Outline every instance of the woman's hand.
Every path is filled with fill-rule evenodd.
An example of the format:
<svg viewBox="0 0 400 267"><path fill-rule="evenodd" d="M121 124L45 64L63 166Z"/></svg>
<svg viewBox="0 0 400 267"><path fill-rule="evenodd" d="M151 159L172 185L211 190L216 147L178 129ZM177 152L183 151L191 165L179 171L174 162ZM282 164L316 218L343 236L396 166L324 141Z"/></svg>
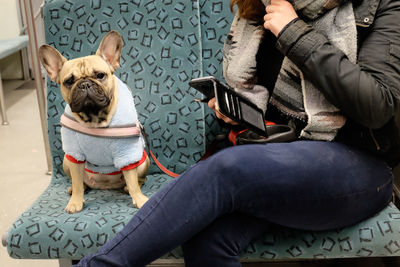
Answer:
<svg viewBox="0 0 400 267"><path fill-rule="evenodd" d="M298 17L298 16L292 5L288 1L284 0L271 0L271 4L266 7L266 13L267 13L264 17L264 28L270 31L277 37L278 35L285 26L294 19Z"/></svg>
<svg viewBox="0 0 400 267"><path fill-rule="evenodd" d="M218 111L218 108L216 103L216 99L215 97L210 100L209 99L208 106L216 113L216 117L219 119L223 120L225 123L233 125L238 125L238 123L225 116Z"/></svg>

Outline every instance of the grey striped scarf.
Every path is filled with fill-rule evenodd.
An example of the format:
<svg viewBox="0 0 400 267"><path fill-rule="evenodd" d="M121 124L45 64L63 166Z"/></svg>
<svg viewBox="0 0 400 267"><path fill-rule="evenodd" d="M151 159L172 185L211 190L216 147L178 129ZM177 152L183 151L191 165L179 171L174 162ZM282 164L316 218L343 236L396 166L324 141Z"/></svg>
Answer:
<svg viewBox="0 0 400 267"><path fill-rule="evenodd" d="M345 124L346 119L337 108L328 102L322 94L311 82L304 78L303 73L285 56L270 102L283 112L290 115L307 121L307 125L302 131L300 136L309 139L330 141L334 139L338 130ZM263 26L258 23L241 18L236 14L232 24L230 32L224 46L223 72L227 83L236 90L265 110L268 99L268 90L262 90L257 86L256 69L256 56L264 31ZM314 29L325 35L331 43L340 49L347 55L351 62L355 63L357 50L357 33L351 0L340 6L339 4L344 0L291 0L292 4L298 13L309 19Z"/></svg>

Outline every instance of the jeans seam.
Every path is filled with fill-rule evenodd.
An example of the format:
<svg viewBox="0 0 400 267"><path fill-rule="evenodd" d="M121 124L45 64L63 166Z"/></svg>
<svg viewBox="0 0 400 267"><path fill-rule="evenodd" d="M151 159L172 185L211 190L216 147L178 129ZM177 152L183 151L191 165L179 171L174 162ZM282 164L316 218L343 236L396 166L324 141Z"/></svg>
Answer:
<svg viewBox="0 0 400 267"><path fill-rule="evenodd" d="M377 187L377 190L378 192L382 189L386 187L392 183L393 179L392 176L389 180L388 178L388 182L387 180L383 185Z"/></svg>
<svg viewBox="0 0 400 267"><path fill-rule="evenodd" d="M351 196L355 196L369 192L371 192L367 190L363 190L363 191L354 192L349 194L339 195L332 197L332 199L336 199L345 198ZM387 180L387 181L382 184L376 187L378 192L382 189L391 184L392 178L392 177ZM326 198L324 199L319 199L322 200L328 199L330 198Z"/></svg>

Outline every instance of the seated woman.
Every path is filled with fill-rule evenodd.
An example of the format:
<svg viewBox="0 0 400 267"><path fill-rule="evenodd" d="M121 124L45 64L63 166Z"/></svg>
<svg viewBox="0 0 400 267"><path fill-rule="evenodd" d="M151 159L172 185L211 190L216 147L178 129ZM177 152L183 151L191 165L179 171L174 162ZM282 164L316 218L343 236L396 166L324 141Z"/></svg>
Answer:
<svg viewBox="0 0 400 267"><path fill-rule="evenodd" d="M328 230L352 225L373 215L389 204L392 194L392 167L400 162L399 112L400 82L400 26L400 1L392 0L315 0L310 4L305 0L272 0L265 6L259 0L231 0L231 6L239 8L225 45L224 75L228 83L267 112L267 119L295 127L298 138L294 142L246 145L228 148L193 166L154 195L115 238L104 245L98 253L83 258L77 266L143 266L182 244L186 266L240 266L238 254L254 239L258 237L273 224L308 230ZM234 123L218 112L213 98L208 105L217 112L217 117L229 123Z"/></svg>

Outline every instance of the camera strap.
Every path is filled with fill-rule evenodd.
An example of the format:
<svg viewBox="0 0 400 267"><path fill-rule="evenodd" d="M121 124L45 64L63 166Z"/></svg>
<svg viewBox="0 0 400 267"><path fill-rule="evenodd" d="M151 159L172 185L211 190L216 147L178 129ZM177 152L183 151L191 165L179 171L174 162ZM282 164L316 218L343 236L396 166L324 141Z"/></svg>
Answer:
<svg viewBox="0 0 400 267"><path fill-rule="evenodd" d="M266 128L268 137L265 137L254 132L248 129L232 129L229 134L228 139L233 145L254 144L276 143L283 142L289 142L293 141L297 139L295 131L293 128L287 125L276 124L272 122L266 121Z"/></svg>

